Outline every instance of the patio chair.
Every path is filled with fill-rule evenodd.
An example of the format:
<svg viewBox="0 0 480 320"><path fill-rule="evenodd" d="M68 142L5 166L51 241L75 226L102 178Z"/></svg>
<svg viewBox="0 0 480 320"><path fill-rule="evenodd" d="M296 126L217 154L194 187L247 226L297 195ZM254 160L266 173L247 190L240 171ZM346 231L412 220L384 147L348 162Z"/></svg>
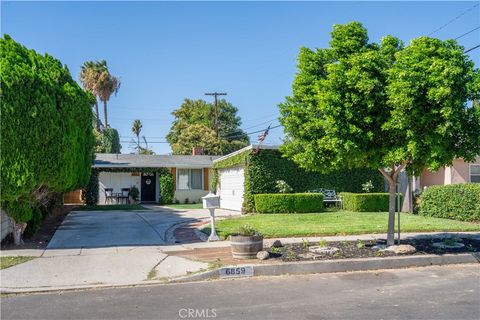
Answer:
<svg viewBox="0 0 480 320"><path fill-rule="evenodd" d="M116 203L117 198L113 193L114 188L106 188L104 189L105 195L105 204L109 204L107 203L113 204L113 201L114 199Z"/></svg>
<svg viewBox="0 0 480 320"><path fill-rule="evenodd" d="M129 202L129 200L130 188L123 188L122 187L121 192L117 197L119 203L123 203L128 204Z"/></svg>

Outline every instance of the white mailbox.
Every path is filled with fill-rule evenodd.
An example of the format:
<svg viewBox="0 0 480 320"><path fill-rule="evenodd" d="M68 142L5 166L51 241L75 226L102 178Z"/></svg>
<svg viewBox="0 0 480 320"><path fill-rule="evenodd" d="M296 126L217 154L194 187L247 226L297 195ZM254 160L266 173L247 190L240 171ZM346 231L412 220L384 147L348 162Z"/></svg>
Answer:
<svg viewBox="0 0 480 320"><path fill-rule="evenodd" d="M219 199L220 201L220 196L214 194L210 192L206 195L207 196L202 197L203 204L203 208L209 209L212 208L219 208L220 206Z"/></svg>
<svg viewBox="0 0 480 320"><path fill-rule="evenodd" d="M216 234L215 221L215 215L214 213L215 209L220 207L220 205L219 201L220 197L216 195L211 192L209 192L206 196L202 197L203 204L203 208L208 209L210 213L211 221L211 233L208 239L210 241L218 241L219 239L218 235Z"/></svg>

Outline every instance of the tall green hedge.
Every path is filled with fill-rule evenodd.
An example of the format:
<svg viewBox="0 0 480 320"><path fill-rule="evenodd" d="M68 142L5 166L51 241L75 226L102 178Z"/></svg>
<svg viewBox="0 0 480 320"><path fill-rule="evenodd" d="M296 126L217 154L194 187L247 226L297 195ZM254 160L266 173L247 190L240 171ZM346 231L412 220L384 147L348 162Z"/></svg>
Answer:
<svg viewBox="0 0 480 320"><path fill-rule="evenodd" d="M277 193L276 184L276 180L283 180L293 188L294 192L299 193L321 188L332 189L338 192L362 192L362 184L371 179L374 186L374 192L380 192L384 190L384 179L378 171L369 169L355 169L338 171L328 174L321 174L310 172L298 167L294 162L283 157L280 151L276 150L263 149L257 154L252 154L250 151L234 156L239 165L245 165L245 208L247 212L252 212L255 208L254 194L273 193ZM219 168L225 165L234 165L229 158L225 160L230 162L228 164L217 163L216 167Z"/></svg>
<svg viewBox="0 0 480 320"><path fill-rule="evenodd" d="M310 213L323 211L323 194L317 193L298 193L294 194L258 194L254 195L255 201L256 211L260 213Z"/></svg>
<svg viewBox="0 0 480 320"><path fill-rule="evenodd" d="M175 190L174 182L172 174L170 172L160 175L159 179L160 187L160 200L161 204L169 204L173 203L174 196Z"/></svg>
<svg viewBox="0 0 480 320"><path fill-rule="evenodd" d="M389 193L353 193L345 192L340 194L342 199L342 208L348 211L365 212L372 212L389 211ZM402 197L404 195L399 195ZM402 203L402 200L399 202Z"/></svg>
<svg viewBox="0 0 480 320"><path fill-rule="evenodd" d="M85 92L72 78L68 69L61 62L49 55L41 55L21 45L6 35L0 40L1 100L1 151L0 160L1 182L1 205L16 222L29 222L39 197L43 199L53 193L62 193L82 187L88 183L93 158L92 107L92 96Z"/></svg>
<svg viewBox="0 0 480 320"><path fill-rule="evenodd" d="M466 221L480 221L480 184L476 183L470 183L466 184L457 184L441 186L430 186L420 194L420 203L419 214L421 215L441 218L445 218Z"/></svg>

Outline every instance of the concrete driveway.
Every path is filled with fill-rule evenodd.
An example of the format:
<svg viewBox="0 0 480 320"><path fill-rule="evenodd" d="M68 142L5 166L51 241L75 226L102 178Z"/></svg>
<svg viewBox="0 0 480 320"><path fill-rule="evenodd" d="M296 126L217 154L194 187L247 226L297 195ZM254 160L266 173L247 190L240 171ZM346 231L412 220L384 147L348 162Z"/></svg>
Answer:
<svg viewBox="0 0 480 320"><path fill-rule="evenodd" d="M195 210L176 210L158 206L147 206L153 210L147 211L74 211L67 216L56 232L48 245L47 249L65 249L88 248L96 248L122 246L154 246L170 244L175 240L168 238L168 230L178 224L194 220L209 218L208 210L199 209ZM218 210L218 216L230 216L239 215L238 212L222 210Z"/></svg>

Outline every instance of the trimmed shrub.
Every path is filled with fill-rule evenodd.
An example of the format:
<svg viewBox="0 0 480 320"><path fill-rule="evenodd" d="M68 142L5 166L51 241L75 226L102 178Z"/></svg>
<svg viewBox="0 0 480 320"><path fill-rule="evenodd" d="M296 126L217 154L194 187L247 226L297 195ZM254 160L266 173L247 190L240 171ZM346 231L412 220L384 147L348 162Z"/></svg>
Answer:
<svg viewBox="0 0 480 320"><path fill-rule="evenodd" d="M160 200L161 204L170 204L173 202L174 196L175 191L173 178L171 173L166 173L160 176Z"/></svg>
<svg viewBox="0 0 480 320"><path fill-rule="evenodd" d="M452 219L464 221L480 221L480 184L474 183L470 183L466 184L459 184L440 186L431 186L424 190L420 196L420 203L419 214L425 216Z"/></svg>
<svg viewBox="0 0 480 320"><path fill-rule="evenodd" d="M342 203L343 209L348 211L365 212L389 211L389 193L351 193L345 192L340 194L342 198Z"/></svg>
<svg viewBox="0 0 480 320"><path fill-rule="evenodd" d="M323 210L323 194L315 193L298 193L296 194L258 194L254 196L255 200L256 211L260 213L302 213L319 212Z"/></svg>

